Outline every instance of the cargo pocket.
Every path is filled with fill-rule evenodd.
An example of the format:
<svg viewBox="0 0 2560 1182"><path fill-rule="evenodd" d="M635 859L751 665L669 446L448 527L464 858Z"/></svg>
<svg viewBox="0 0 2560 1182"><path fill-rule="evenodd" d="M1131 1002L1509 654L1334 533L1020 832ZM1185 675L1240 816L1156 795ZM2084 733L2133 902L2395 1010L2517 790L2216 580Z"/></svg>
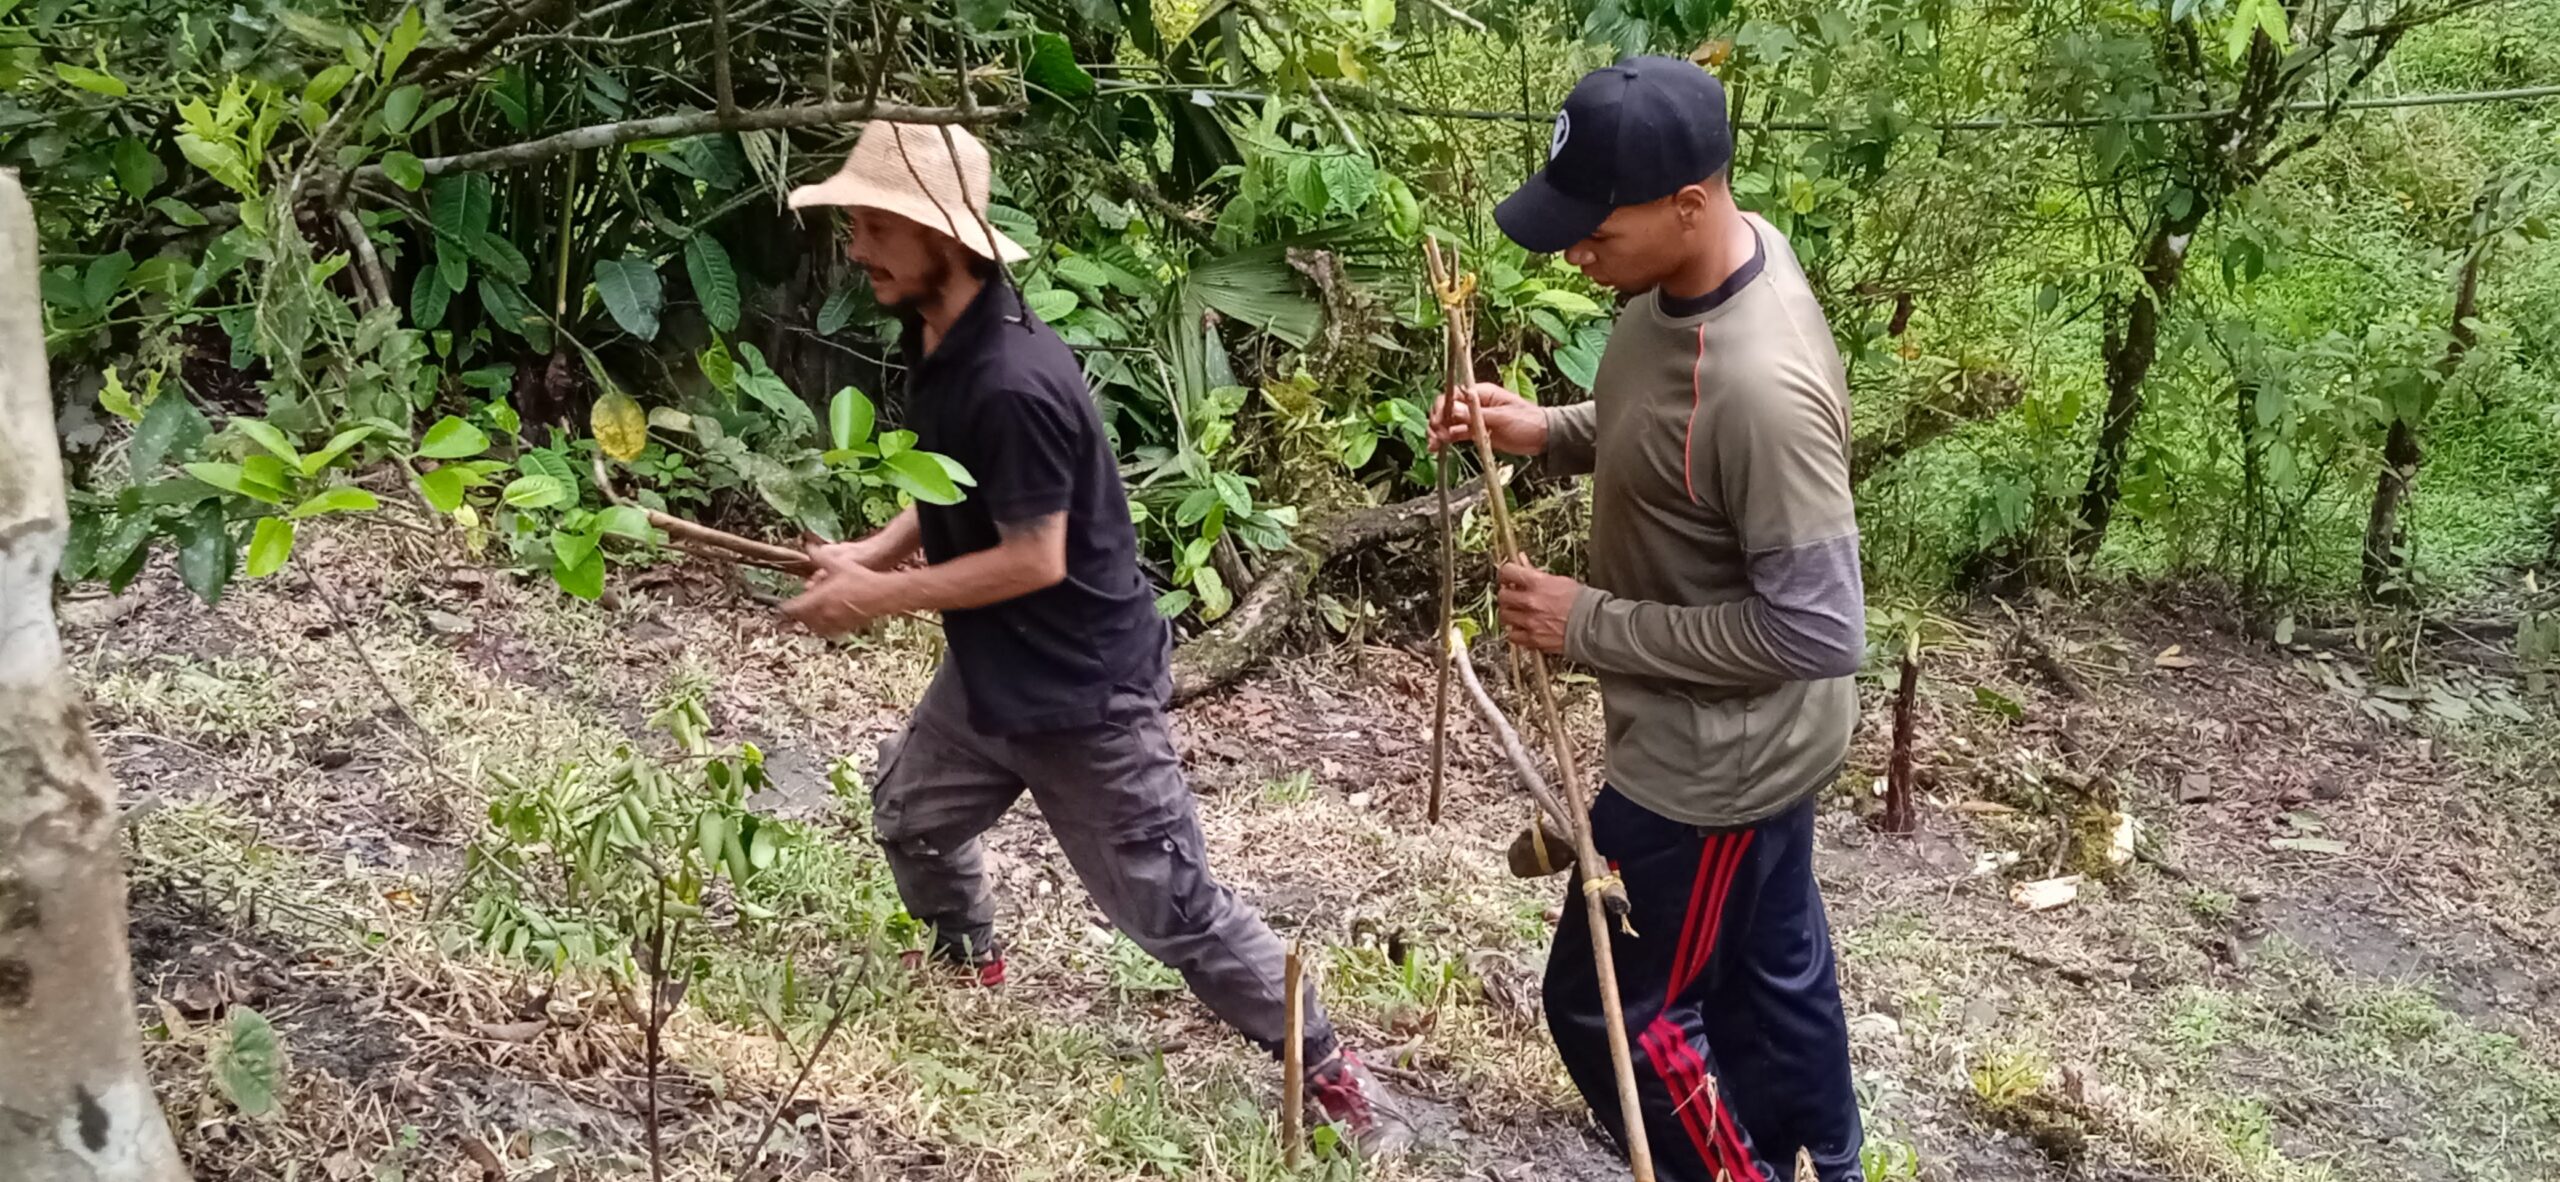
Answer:
<svg viewBox="0 0 2560 1182"><path fill-rule="evenodd" d="M871 803L870 814L871 838L881 844L888 844L902 839L901 827L906 811L906 793L899 789L897 774L900 757L908 747L909 731L901 730L881 739L877 745L875 761L868 780Z"/></svg>
<svg viewBox="0 0 2560 1182"><path fill-rule="evenodd" d="M1096 898L1114 924L1145 950L1178 968L1184 967L1186 937L1205 932L1216 911L1196 823L1187 818L1110 840L1106 848L1109 865L1093 876L1105 886Z"/></svg>

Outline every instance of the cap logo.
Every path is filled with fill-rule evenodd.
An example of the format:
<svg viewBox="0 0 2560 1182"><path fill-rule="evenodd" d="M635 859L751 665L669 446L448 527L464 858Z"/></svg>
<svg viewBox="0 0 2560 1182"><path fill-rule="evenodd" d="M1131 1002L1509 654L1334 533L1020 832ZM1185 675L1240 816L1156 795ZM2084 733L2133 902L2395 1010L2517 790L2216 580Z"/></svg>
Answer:
<svg viewBox="0 0 2560 1182"><path fill-rule="evenodd" d="M1551 161L1557 157L1565 147L1569 137L1570 127L1569 112L1560 111L1553 126L1549 157Z"/></svg>

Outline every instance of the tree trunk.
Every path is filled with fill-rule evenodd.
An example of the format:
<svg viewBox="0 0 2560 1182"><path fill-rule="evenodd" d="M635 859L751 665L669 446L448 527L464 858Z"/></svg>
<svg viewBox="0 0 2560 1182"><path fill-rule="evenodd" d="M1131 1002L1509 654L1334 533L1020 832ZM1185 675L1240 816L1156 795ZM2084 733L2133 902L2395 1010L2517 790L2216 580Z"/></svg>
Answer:
<svg viewBox="0 0 2560 1182"><path fill-rule="evenodd" d="M2145 249L2141 269L2145 284L2118 316L2111 316L2103 341L2107 403L2081 506L2079 528L2073 539L2073 550L2083 558L2094 556L2102 544L2119 495L2123 463L2143 405L2145 380L2157 357L2161 318L2179 280L2196 225L2200 222L2206 200L2199 194L2189 217L2163 223L2155 230Z"/></svg>
<svg viewBox="0 0 2560 1182"><path fill-rule="evenodd" d="M63 663L52 608L52 583L68 528L37 303L37 242L32 217L14 173L0 169L0 1178L15 1182L185 1182L186 1177L144 1069L133 1008L115 788L89 735L85 706Z"/></svg>
<svg viewBox="0 0 2560 1182"><path fill-rule="evenodd" d="M2398 516L2409 495L2423 457L2418 440L2419 422L2411 416L2395 414L2386 437L2383 467L2378 477L2363 543L2361 579L2363 593L2370 603L2406 601L2405 587L2400 584L2402 535ZM2475 238L2459 269L2449 341L2436 378L2439 387L2453 378L2478 337L2473 325L2478 313L2478 279L2486 247L2476 232L2485 228L2489 197L2485 192L2474 210Z"/></svg>
<svg viewBox="0 0 2560 1182"><path fill-rule="evenodd" d="M1902 659L1894 709L1894 724L1882 828L1889 833L1906 834L1918 831L1918 822L1912 797L1913 781L1913 746L1916 723L1916 694L1920 667L1915 656L1907 651Z"/></svg>

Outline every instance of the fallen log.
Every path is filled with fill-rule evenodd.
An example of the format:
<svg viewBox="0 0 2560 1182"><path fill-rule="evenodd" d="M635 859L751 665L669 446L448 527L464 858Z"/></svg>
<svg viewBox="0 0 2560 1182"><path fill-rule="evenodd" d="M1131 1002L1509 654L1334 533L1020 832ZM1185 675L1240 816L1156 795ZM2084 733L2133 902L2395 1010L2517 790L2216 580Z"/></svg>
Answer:
<svg viewBox="0 0 2560 1182"><path fill-rule="evenodd" d="M1275 555L1240 602L1216 624L1178 647L1173 658L1174 699L1181 702L1230 684L1257 665L1307 609L1306 588L1315 573L1331 561L1383 543L1419 537L1440 517L1436 497L1427 494L1407 500L1336 515L1299 530L1291 550ZM1462 513L1483 499L1481 491L1451 498L1451 513Z"/></svg>

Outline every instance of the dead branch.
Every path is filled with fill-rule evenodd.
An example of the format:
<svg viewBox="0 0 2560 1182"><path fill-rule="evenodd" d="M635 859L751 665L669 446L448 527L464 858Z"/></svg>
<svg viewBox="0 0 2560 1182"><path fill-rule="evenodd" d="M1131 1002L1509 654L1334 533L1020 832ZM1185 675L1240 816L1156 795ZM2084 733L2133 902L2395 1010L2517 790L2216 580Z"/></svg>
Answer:
<svg viewBox="0 0 2560 1182"><path fill-rule="evenodd" d="M1568 816L1534 763L1518 733L1483 686L1459 634L1453 629L1444 634L1444 668L1454 670L1488 729L1494 736L1522 787L1546 815L1564 821Z"/></svg>
<svg viewBox="0 0 2560 1182"><path fill-rule="evenodd" d="M2050 681L2074 701L2090 701L2090 694L2074 673L2038 638L2022 624L2011 635L2008 647L2011 653L2021 658L2035 671Z"/></svg>
<svg viewBox="0 0 2560 1182"><path fill-rule="evenodd" d="M385 269L375 244L365 230L360 219L348 208L341 206L335 210L335 218L354 256L369 306L374 308L392 306L394 302Z"/></svg>
<svg viewBox="0 0 2560 1182"><path fill-rule="evenodd" d="M683 113L583 127L512 145L426 159L420 163L428 176L509 168L547 161L575 151L612 147L643 140L680 138L717 133L809 127L879 120L936 125L998 122L1023 110L1018 104L968 110L866 102L823 102L780 107L744 109L725 116L717 111ZM360 167L353 176L360 181L383 177L379 163Z"/></svg>
<svg viewBox="0 0 2560 1182"><path fill-rule="evenodd" d="M469 42L429 58L407 73L410 81L428 81L454 70L470 66L485 57L524 25L558 7L563 0L528 0L492 23Z"/></svg>
<svg viewBox="0 0 2560 1182"><path fill-rule="evenodd" d="M1417 536L1440 516L1432 496L1426 495L1391 504L1339 515L1299 530L1293 550L1274 555L1246 594L1223 619L1179 647L1173 662L1174 700L1188 700L1231 683L1262 661L1305 609L1305 583L1328 562L1372 546ZM1453 498L1451 511L1461 513L1479 501L1481 492Z"/></svg>

